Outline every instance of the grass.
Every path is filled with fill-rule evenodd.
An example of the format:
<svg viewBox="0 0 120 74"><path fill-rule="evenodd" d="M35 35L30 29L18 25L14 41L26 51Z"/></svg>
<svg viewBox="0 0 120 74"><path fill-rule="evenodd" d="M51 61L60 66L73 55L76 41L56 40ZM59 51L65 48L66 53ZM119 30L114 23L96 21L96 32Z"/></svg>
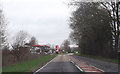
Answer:
<svg viewBox="0 0 120 74"><path fill-rule="evenodd" d="M34 60L28 61L23 62L11 65L12 66L4 67L2 68L2 72L28 72L32 69L36 68L37 66L43 64L56 56L57 55L49 55L45 56L38 58Z"/></svg>
<svg viewBox="0 0 120 74"><path fill-rule="evenodd" d="M93 59L104 61L114 63L118 64L118 59L112 59L101 57L88 55L84 55L79 53L74 53L74 55L79 56L81 56ZM120 63L120 60L119 61Z"/></svg>

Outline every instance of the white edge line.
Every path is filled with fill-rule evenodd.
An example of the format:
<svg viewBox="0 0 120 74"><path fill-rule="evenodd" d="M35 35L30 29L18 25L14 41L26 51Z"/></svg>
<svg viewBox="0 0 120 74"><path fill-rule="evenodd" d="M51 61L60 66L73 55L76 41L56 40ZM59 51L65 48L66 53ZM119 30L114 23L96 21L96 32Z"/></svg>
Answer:
<svg viewBox="0 0 120 74"><path fill-rule="evenodd" d="M79 70L83 72L83 70L79 67L76 65L75 65Z"/></svg>
<svg viewBox="0 0 120 74"><path fill-rule="evenodd" d="M91 66L103 72L105 72L103 70L96 67L92 65L89 66Z"/></svg>
<svg viewBox="0 0 120 74"><path fill-rule="evenodd" d="M84 71L87 72L99 72L97 71Z"/></svg>
<svg viewBox="0 0 120 74"><path fill-rule="evenodd" d="M74 64L74 62L72 60L71 62Z"/></svg>
<svg viewBox="0 0 120 74"><path fill-rule="evenodd" d="M34 74L41 70L42 69L47 65L54 60L57 56L54 58L46 64L39 69L32 74Z"/></svg>
<svg viewBox="0 0 120 74"><path fill-rule="evenodd" d="M71 60L70 58L69 61Z"/></svg>
<svg viewBox="0 0 120 74"><path fill-rule="evenodd" d="M76 65L75 64L73 61L71 61L79 70L83 72L83 70L79 67Z"/></svg>

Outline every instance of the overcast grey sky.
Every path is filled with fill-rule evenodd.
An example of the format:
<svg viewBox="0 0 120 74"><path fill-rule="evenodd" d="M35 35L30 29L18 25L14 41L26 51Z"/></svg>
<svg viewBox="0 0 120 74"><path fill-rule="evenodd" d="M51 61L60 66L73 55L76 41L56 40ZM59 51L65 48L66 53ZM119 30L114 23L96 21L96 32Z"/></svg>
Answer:
<svg viewBox="0 0 120 74"><path fill-rule="evenodd" d="M67 4L65 4L66 2L66 0L2 0L2 4L4 11L5 16L8 22L9 22L8 25L7 30L8 28L8 36L10 41L12 41L13 37L18 31L23 30L25 31L32 36L35 36L39 42L39 44L45 44L49 43L52 44L56 44L60 45L64 40L68 38L70 31L71 31L69 27L68 22L70 14L70 10L68 8Z"/></svg>

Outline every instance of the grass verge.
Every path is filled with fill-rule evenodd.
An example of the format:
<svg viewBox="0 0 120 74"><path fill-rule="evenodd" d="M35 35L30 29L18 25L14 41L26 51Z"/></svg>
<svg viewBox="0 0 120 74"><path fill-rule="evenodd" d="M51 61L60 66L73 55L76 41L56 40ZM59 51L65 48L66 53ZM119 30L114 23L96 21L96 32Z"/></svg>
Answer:
<svg viewBox="0 0 120 74"><path fill-rule="evenodd" d="M2 68L2 72L28 72L32 69L36 68L38 65L43 64L56 56L57 55L47 55L42 57L41 57L34 60L28 61L23 62L11 65L12 66L4 67Z"/></svg>
<svg viewBox="0 0 120 74"><path fill-rule="evenodd" d="M118 64L118 59L112 59L100 57L97 56L85 55L78 53L74 53L74 55L79 56L85 57L98 60L109 62ZM120 61L120 60L119 59L119 61Z"/></svg>

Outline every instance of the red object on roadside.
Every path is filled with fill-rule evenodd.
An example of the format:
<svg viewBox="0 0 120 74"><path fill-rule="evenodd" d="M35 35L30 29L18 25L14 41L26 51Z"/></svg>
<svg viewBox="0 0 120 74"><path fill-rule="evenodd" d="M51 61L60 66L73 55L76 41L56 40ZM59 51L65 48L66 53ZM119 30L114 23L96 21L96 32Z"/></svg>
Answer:
<svg viewBox="0 0 120 74"><path fill-rule="evenodd" d="M36 47L41 45L34 45L32 46L36 46Z"/></svg>
<svg viewBox="0 0 120 74"><path fill-rule="evenodd" d="M59 48L57 44L56 46L56 54L58 54L59 50Z"/></svg>
<svg viewBox="0 0 120 74"><path fill-rule="evenodd" d="M57 44L56 47L56 51L59 51L59 48Z"/></svg>
<svg viewBox="0 0 120 74"><path fill-rule="evenodd" d="M56 49L58 49L58 45L56 45Z"/></svg>

